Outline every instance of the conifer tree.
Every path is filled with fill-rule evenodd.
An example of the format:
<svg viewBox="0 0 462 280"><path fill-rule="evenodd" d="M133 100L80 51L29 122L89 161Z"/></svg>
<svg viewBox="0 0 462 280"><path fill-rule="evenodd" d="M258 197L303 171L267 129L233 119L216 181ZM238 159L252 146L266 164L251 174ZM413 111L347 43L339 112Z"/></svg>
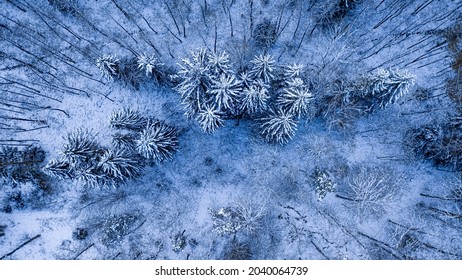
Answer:
<svg viewBox="0 0 462 280"><path fill-rule="evenodd" d="M178 139L177 132L174 127L169 126L162 122L154 120L155 121L149 121L145 128L140 132L139 137L135 141L135 146L138 153L148 160L152 160L157 163L161 162L168 159L172 159L173 153L178 149Z"/></svg>
<svg viewBox="0 0 462 280"><path fill-rule="evenodd" d="M297 128L297 123L294 119L293 115L287 112L280 110L271 112L267 117L261 119L263 122L260 127L262 136L269 142L273 142L281 144L287 143L294 135Z"/></svg>

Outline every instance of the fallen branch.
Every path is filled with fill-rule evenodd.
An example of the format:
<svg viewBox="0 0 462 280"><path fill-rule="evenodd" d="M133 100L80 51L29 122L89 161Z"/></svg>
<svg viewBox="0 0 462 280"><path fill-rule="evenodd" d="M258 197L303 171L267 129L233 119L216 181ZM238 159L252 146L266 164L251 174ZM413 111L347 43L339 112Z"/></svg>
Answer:
<svg viewBox="0 0 462 280"><path fill-rule="evenodd" d="M346 200L355 202L359 202L361 200L354 199L349 197L343 196L339 194L336 194L336 198L337 196L338 198Z"/></svg>
<svg viewBox="0 0 462 280"><path fill-rule="evenodd" d="M36 239L37 239L42 236L39 234L37 234L37 235L28 240L17 247L17 248L10 252L6 254L1 257L0 256L0 260L6 259L5 258L10 256L20 249L26 245L30 243Z"/></svg>
<svg viewBox="0 0 462 280"><path fill-rule="evenodd" d="M94 244L93 242L92 244L88 246L74 257L74 258L71 259L74 260L75 260L86 251L95 245Z"/></svg>
<svg viewBox="0 0 462 280"><path fill-rule="evenodd" d="M462 255L461 255L454 253L448 252L441 249L437 248L430 244L426 243L422 243L424 246L428 248L436 251L444 255L449 255L459 258L457 259L461 259L462 257Z"/></svg>
<svg viewBox="0 0 462 280"><path fill-rule="evenodd" d="M316 211L322 216L328 220L330 219L331 220L336 224L344 231L350 236L364 249L366 249L366 248L352 232L343 225L339 223L336 219L327 213L324 213L317 208L316 207Z"/></svg>
<svg viewBox="0 0 462 280"><path fill-rule="evenodd" d="M384 242L374 238L370 236L359 231L358 230L358 234L374 242L375 244L389 253L394 257L397 259L406 259L405 257L398 252L395 252L395 249L391 246L388 244Z"/></svg>
<svg viewBox="0 0 462 280"><path fill-rule="evenodd" d="M428 233L424 231L420 230L417 228L410 227L406 225L401 224L397 222L395 222L391 220L386 220L390 223L397 226L404 228L408 230L417 232L418 233L429 235L435 236L434 234Z"/></svg>
<svg viewBox="0 0 462 280"><path fill-rule="evenodd" d="M329 260L329 259L326 255L317 245L318 244L315 244L311 239L311 243L320 254L327 260Z"/></svg>
<svg viewBox="0 0 462 280"><path fill-rule="evenodd" d="M450 211L441 209L434 207L422 204L420 206L423 208L427 209L433 212L437 213L446 217L460 219L462 219L462 214L454 213Z"/></svg>
<svg viewBox="0 0 462 280"><path fill-rule="evenodd" d="M421 193L420 192L420 196L424 197L437 199L451 201L462 201L462 198L452 197L443 197L429 194Z"/></svg>

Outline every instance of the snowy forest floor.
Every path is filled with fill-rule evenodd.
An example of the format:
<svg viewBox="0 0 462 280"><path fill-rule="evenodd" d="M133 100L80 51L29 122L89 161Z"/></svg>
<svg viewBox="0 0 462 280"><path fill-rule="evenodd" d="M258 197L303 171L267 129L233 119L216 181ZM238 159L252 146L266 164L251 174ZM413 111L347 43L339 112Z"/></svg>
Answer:
<svg viewBox="0 0 462 280"><path fill-rule="evenodd" d="M40 171L47 162L58 157L68 134L80 128L91 131L102 145L109 146L114 132L109 121L113 112L127 107L139 110L143 115L162 120L179 131L178 150L171 159L145 168L142 175L117 187L90 187L77 180L59 180L44 174L40 184L8 178L4 161L0 196L0 259L462 259L462 184L460 167L442 166L416 155L406 144L407 132L430 123L446 123L451 115L461 116L462 93L459 82L455 99L450 82L459 77L461 52L454 56L454 49L462 50L462 28L455 29L461 22L462 2L447 0L363 0L359 1L247 0L136 0L106 0L94 1L72 0L0 0L0 146L20 148L39 146L46 153L43 162L24 166ZM143 76L135 87L101 77L95 61L104 55L123 57L154 54L174 73L178 72L182 59L201 48L218 52L226 51L237 69L245 68L256 55L271 54L279 65L297 63L305 65L317 108L311 117L300 117L295 135L285 144L268 143L259 133L259 119L225 119L225 125L212 133L204 133L196 121L186 118L179 93L170 84L159 84ZM379 69L405 69L416 77L408 93L391 105L348 121L344 128L333 125L322 115L323 98L334 84L357 81ZM275 25L277 35L269 46L261 46L255 36L257 25L267 19ZM322 170L335 187L321 198L315 170ZM362 196L356 196L351 187L356 182L379 182L375 188L363 190Z"/></svg>

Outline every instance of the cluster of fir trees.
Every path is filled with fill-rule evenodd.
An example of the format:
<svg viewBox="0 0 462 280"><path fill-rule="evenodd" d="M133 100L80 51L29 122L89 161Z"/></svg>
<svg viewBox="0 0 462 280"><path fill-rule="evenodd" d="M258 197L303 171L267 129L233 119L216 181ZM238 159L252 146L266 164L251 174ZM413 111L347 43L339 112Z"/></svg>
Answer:
<svg viewBox="0 0 462 280"><path fill-rule="evenodd" d="M178 147L178 135L176 129L159 120L144 117L139 111L130 108L114 111L110 121L112 128L119 131L112 136L112 147L104 147L98 142L95 134L83 129L79 129L68 134L65 138L65 143L60 151L61 157L50 160L47 165L43 168L44 172L53 177L64 179L81 180L86 186L116 186L138 177L142 172L145 165L158 163L171 158Z"/></svg>
<svg viewBox="0 0 462 280"><path fill-rule="evenodd" d="M126 67L126 59L119 60L113 56L104 56L97 60L97 64L103 76L110 80L117 79L136 86L135 77L143 71L147 77L153 77L157 82L170 85L180 94L186 117L195 119L204 132L211 133L224 125L226 119L236 119L245 118L259 121L261 134L267 141L281 144L286 143L294 136L300 118L312 117L316 112L326 120L329 126L345 127L345 123L359 116L387 107L409 92L409 87L413 84L414 76L408 72L397 69L383 69L354 81L341 83L338 89L320 97L312 93L313 86L309 78L309 73L302 64L277 65L275 58L268 54L255 56L246 67L237 70L226 52L220 53L199 49L183 59L176 74L170 75L167 67L154 55L148 56L144 55L131 59L130 67Z"/></svg>
<svg viewBox="0 0 462 280"><path fill-rule="evenodd" d="M302 64L279 65L271 55L257 55L246 68L236 71L225 52L219 54L202 50L191 53L190 57L183 59L177 76L179 83L175 88L181 95L181 99L188 117L194 118L205 132L213 132L224 124L224 119L235 118L246 118L259 120L260 126L260 133L269 142L286 143L294 136L299 119L312 117L316 111L328 121L357 117L386 107L396 102L399 98L408 93L410 87L414 81L414 76L408 72L397 69L380 69L375 73L366 76L352 82L346 82L342 88L323 96L317 96L312 92L313 86L309 78L309 73ZM318 104L319 108L314 107Z"/></svg>

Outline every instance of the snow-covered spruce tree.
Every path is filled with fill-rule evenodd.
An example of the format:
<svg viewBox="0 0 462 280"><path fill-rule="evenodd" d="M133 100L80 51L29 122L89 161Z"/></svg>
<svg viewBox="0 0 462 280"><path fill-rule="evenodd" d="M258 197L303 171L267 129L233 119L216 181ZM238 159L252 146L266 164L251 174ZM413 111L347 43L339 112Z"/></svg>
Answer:
<svg viewBox="0 0 462 280"><path fill-rule="evenodd" d="M238 109L237 102L241 87L240 79L237 79L231 68L227 52L219 53L208 52L202 49L197 52L191 52L191 58L183 59L183 64L180 65L181 68L177 75L180 79L180 84L175 88L181 95L182 103L186 109L186 115L190 118L196 119L203 130L207 132L213 132L219 127L223 125L222 116L234 116L238 114Z"/></svg>
<svg viewBox="0 0 462 280"><path fill-rule="evenodd" d="M138 67L137 57L128 56L130 57L124 57L118 60L116 69L117 79L122 82L124 86L132 89L139 90L140 85L144 78L142 73Z"/></svg>
<svg viewBox="0 0 462 280"><path fill-rule="evenodd" d="M273 142L281 144L287 143L294 135L297 128L297 123L293 115L289 113L282 110L271 111L267 117L261 119L262 123L260 126L261 131L260 132L263 137L269 142Z"/></svg>
<svg viewBox="0 0 462 280"><path fill-rule="evenodd" d="M242 92L239 98L239 110L244 113L251 115L265 111L268 107L268 102L269 96L268 87L262 82L255 82L257 83L252 83L245 87Z"/></svg>
<svg viewBox="0 0 462 280"><path fill-rule="evenodd" d="M329 129L341 129L345 132L351 131L351 128L354 127L354 121L361 116L367 113L367 112L370 107L370 102L361 97L358 96L357 92L359 87L350 83L344 82L341 80L325 86L323 90L324 92L322 96L317 99L316 108L319 109L321 115L326 122Z"/></svg>
<svg viewBox="0 0 462 280"><path fill-rule="evenodd" d="M372 111L378 108L382 109L395 102L404 95L409 92L409 88L414 82L415 76L408 72L408 71L396 69L378 69L376 73L370 75L366 79L365 83L367 84L361 93L362 97L371 99L371 109Z"/></svg>
<svg viewBox="0 0 462 280"><path fill-rule="evenodd" d="M119 133L115 133L117 134L112 135L112 146L117 149L121 149L134 150L135 147L134 142L136 135L133 133L125 134Z"/></svg>
<svg viewBox="0 0 462 280"><path fill-rule="evenodd" d="M237 80L234 74L224 74L223 72L217 80L212 80L211 87L209 91L209 94L213 100L214 103L218 109L223 112L231 112L231 114L235 113L236 109L236 102L241 90L241 86L239 80Z"/></svg>
<svg viewBox="0 0 462 280"><path fill-rule="evenodd" d="M124 57L119 59L112 55L104 55L96 60L96 64L99 69L102 76L108 80L112 81L115 80L121 81L125 86L138 90L142 79L142 75L140 70L138 66L137 58L133 57Z"/></svg>
<svg viewBox="0 0 462 280"><path fill-rule="evenodd" d="M102 76L104 78L111 81L117 76L118 68L118 63L119 61L115 56L111 55L103 55L96 60L96 65L99 69Z"/></svg>
<svg viewBox="0 0 462 280"><path fill-rule="evenodd" d="M211 74L217 76L217 77L223 74L231 74L232 72L231 68L232 66L229 59L229 55L224 51L222 53L210 52L207 54L207 58Z"/></svg>
<svg viewBox="0 0 462 280"><path fill-rule="evenodd" d="M160 61L158 57L154 54L150 55L150 56L144 54L137 57L138 70L143 71L147 77L153 77L158 85L159 84L170 85L172 81L170 80L168 68Z"/></svg>
<svg viewBox="0 0 462 280"><path fill-rule="evenodd" d="M66 142L60 151L63 156L62 159L53 159L47 164L43 170L51 176L61 179L80 180L84 185L92 187L107 185L112 179L104 174L97 164L99 156L104 153L104 149L98 143L94 134L84 129L78 129L68 134L65 138Z"/></svg>
<svg viewBox="0 0 462 280"><path fill-rule="evenodd" d="M283 110L298 117L300 117L308 113L311 105L312 105L313 95L305 84L301 78L293 78L286 82L279 95L276 102L279 107Z"/></svg>
<svg viewBox="0 0 462 280"><path fill-rule="evenodd" d="M146 159L151 160L158 163L165 160L172 158L173 154L178 148L178 138L176 129L172 127L167 125L161 121L151 120L146 126L140 133L137 139L135 139L135 146L138 153Z"/></svg>
<svg viewBox="0 0 462 280"><path fill-rule="evenodd" d="M203 131L207 133L211 133L215 131L220 127L224 125L224 122L221 115L221 112L213 107L208 105L204 105L199 111L196 117L196 120Z"/></svg>
<svg viewBox="0 0 462 280"><path fill-rule="evenodd" d="M305 68L306 67L302 64L293 63L295 64L291 64L283 66L283 78L286 80L288 80L301 77Z"/></svg>
<svg viewBox="0 0 462 280"><path fill-rule="evenodd" d="M99 188L103 186L110 186L114 187L116 186L112 180L107 176L103 173L101 171L96 165L92 163L87 163L89 164L82 165L77 169L75 169L74 174L74 179L81 182L84 186L94 188Z"/></svg>
<svg viewBox="0 0 462 280"><path fill-rule="evenodd" d="M137 56L137 59L138 69L145 72L145 75L148 76L152 75L156 72L158 68L164 65L165 64L161 63L155 54L151 54L150 56L144 54Z"/></svg>
<svg viewBox="0 0 462 280"><path fill-rule="evenodd" d="M147 120L138 110L131 108L124 108L119 110L115 110L112 114L110 118L110 122L111 128L120 129L126 129L131 130L138 131L143 128L147 124Z"/></svg>
<svg viewBox="0 0 462 280"><path fill-rule="evenodd" d="M84 129L78 129L68 134L65 138L66 142L60 152L61 152L65 160L69 163L71 168L75 168L80 162L87 161L91 158L93 158L100 148L98 143L94 134Z"/></svg>
<svg viewBox="0 0 462 280"><path fill-rule="evenodd" d="M276 67L274 57L268 54L264 54L266 55L261 55L255 56L255 57L251 62L253 65L249 72L250 76L254 79L262 79L265 83L269 83L273 80L274 76L275 69Z"/></svg>
<svg viewBox="0 0 462 280"><path fill-rule="evenodd" d="M128 179L132 179L137 177L141 174L142 170L142 164L133 152L128 150L122 149L109 149L104 151L102 155L99 158L97 166L109 177L113 179L118 182L124 182Z"/></svg>
<svg viewBox="0 0 462 280"><path fill-rule="evenodd" d="M182 101L187 110L186 114L190 119L198 112L200 107L207 101L206 92L210 87L212 76L210 72L210 64L207 58L207 52L204 48L196 52L191 52L191 58L184 58L181 65L179 63L180 69L177 75L181 82L174 88L180 93Z"/></svg>
<svg viewBox="0 0 462 280"><path fill-rule="evenodd" d="M249 71L245 70L238 74L238 78L240 81L243 88L248 88L254 83L254 79L253 78L249 73Z"/></svg>
<svg viewBox="0 0 462 280"><path fill-rule="evenodd" d="M324 199L328 192L332 192L335 191L336 185L331 178L331 177L330 173L326 170L322 170L317 167L316 167L311 177L312 177L315 183L315 190L318 197L319 202L320 201Z"/></svg>
<svg viewBox="0 0 462 280"><path fill-rule="evenodd" d="M64 160L56 159L52 159L42 168L43 172L51 177L57 178L60 179L69 179L73 178L73 172L70 168L70 167L69 163Z"/></svg>

